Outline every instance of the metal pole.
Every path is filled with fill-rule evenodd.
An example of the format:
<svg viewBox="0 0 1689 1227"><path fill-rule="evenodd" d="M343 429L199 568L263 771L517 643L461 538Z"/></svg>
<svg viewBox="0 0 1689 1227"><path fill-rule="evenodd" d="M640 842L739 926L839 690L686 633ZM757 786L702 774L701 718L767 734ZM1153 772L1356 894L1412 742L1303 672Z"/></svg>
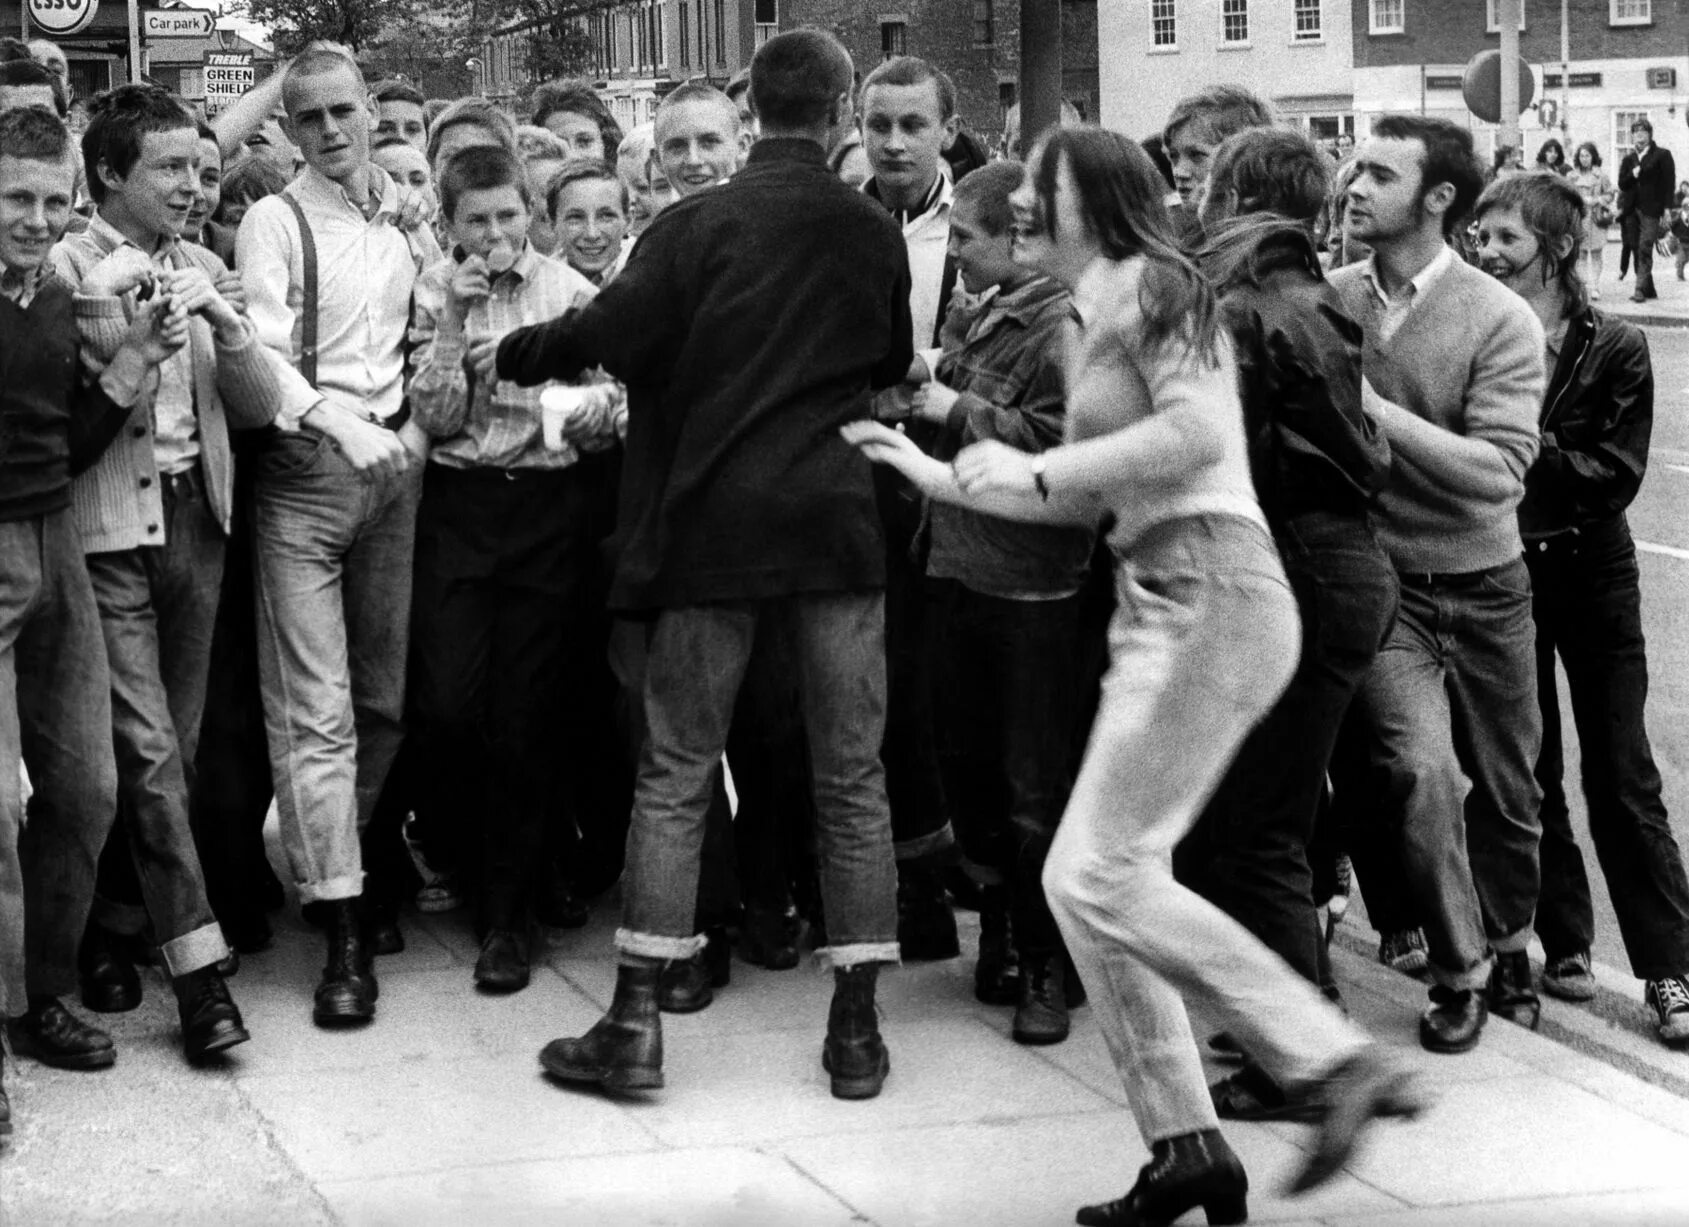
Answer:
<svg viewBox="0 0 1689 1227"><path fill-rule="evenodd" d="M1560 125L1563 145L1569 138L1570 121L1570 45L1568 9L1570 0L1561 0L1560 29L1561 88ZM1571 163L1572 159L1568 150L1567 164Z"/></svg>
<svg viewBox="0 0 1689 1227"><path fill-rule="evenodd" d="M143 78L143 69L141 57L140 29L141 25L138 0L127 0L128 37L130 65L130 83L140 83Z"/></svg>
<svg viewBox="0 0 1689 1227"><path fill-rule="evenodd" d="M1499 144L1516 149L1521 147L1519 79L1517 67L1519 59L1519 42L1520 0L1496 0L1497 16L1500 29L1500 126L1498 137Z"/></svg>
<svg viewBox="0 0 1689 1227"><path fill-rule="evenodd" d="M1059 124L1062 98L1062 54L1061 5L1050 0L1020 0L1020 36L1021 44L1019 98L1023 150L1029 151L1036 137Z"/></svg>

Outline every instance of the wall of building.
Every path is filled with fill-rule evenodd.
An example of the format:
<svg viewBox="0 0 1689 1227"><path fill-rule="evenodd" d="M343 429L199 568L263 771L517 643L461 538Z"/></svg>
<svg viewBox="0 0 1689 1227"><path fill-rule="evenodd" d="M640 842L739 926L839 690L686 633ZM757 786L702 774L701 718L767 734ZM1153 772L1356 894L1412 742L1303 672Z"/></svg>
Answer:
<svg viewBox="0 0 1689 1227"><path fill-rule="evenodd" d="M1001 131L1004 109L1015 100L1019 71L1019 0L877 0L872 6L861 0L779 0L780 29L815 27L832 31L850 51L863 77L886 57L887 25L902 25L901 52L928 60L949 74L957 86L959 113L970 128L990 144ZM1097 0L1063 0L1063 94L1086 114L1095 117L1098 98Z"/></svg>
<svg viewBox="0 0 1689 1227"><path fill-rule="evenodd" d="M1152 0L1098 0L1098 30L1102 123L1139 138L1158 132L1177 99L1214 84L1241 84L1269 101L1286 121L1326 136L1348 125L1351 106L1353 55L1350 0L1322 0L1318 10L1320 37L1296 39L1294 0L1248 0L1249 38L1245 46L1225 42L1222 35L1222 0L1172 0L1177 46L1155 47L1152 29ZM1168 9L1155 5L1163 17Z"/></svg>
<svg viewBox="0 0 1689 1227"><path fill-rule="evenodd" d="M1536 103L1521 115L1522 140L1529 162L1546 139L1559 139L1568 152L1586 139L1596 142L1611 173L1628 141L1628 125L1636 115L1646 115L1654 125L1656 143L1670 150L1689 178L1689 5L1679 0L1652 0L1653 22L1645 26L1612 26L1610 0L1569 0L1568 15L1570 62L1569 85L1561 87L1559 0L1524 0L1526 27L1521 36L1521 54L1533 67ZM1486 32L1486 6L1478 0L1404 0L1404 34L1372 34L1369 29L1371 0L1354 0L1355 90L1357 125L1364 132L1375 115L1395 111L1439 115L1469 128L1486 159L1495 149L1498 128L1477 119L1466 109L1458 83L1471 56L1499 45L1499 35ZM1671 69L1676 85L1665 89L1649 85L1649 69ZM1553 104L1551 114L1540 108L1544 99Z"/></svg>

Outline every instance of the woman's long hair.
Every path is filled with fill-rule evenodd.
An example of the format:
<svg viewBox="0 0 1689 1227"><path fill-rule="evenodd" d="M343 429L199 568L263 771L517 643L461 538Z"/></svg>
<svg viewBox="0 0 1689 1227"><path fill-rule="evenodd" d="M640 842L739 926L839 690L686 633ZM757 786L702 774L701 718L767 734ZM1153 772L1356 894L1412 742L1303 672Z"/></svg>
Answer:
<svg viewBox="0 0 1689 1227"><path fill-rule="evenodd" d="M1152 346L1177 338L1189 344L1194 353L1210 365L1218 361L1219 326L1214 291L1192 261L1178 249L1164 202L1166 186L1150 158L1137 143L1117 132L1093 126L1057 128L1041 139L1034 160L1033 184L1046 229L1054 225L1059 168L1066 164L1076 192L1080 216L1076 219L1096 238L1104 255L1115 261L1142 255L1147 261L1138 292L1145 339Z"/></svg>

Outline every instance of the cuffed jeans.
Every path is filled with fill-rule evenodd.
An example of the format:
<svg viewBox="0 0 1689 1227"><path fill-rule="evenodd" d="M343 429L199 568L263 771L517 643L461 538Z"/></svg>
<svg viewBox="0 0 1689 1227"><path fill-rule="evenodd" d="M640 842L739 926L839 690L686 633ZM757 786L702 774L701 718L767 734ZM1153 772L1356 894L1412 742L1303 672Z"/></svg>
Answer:
<svg viewBox="0 0 1689 1227"><path fill-rule="evenodd" d="M359 829L368 822L402 736L416 515L422 479L421 464L388 481L364 481L324 435L304 430L274 434L255 461L255 580L261 684L283 842L303 903L357 897L363 889Z"/></svg>
<svg viewBox="0 0 1689 1227"><path fill-rule="evenodd" d="M969 860L995 873L1008 889L1016 949L1032 957L1051 957L1060 951L1060 940L1042 888L1043 868L1072 785L1069 769L1076 692L1080 605L1077 595L1048 600L1014 600L974 592L955 580L928 580L936 732L945 793L954 814L961 845Z"/></svg>
<svg viewBox="0 0 1689 1227"><path fill-rule="evenodd" d="M30 998L69 995L78 987L77 952L92 904L97 860L115 813L117 778L112 741L111 692L104 640L78 534L67 509L0 524L0 1017L23 1014ZM33 791L25 826L19 761L29 770Z"/></svg>
<svg viewBox="0 0 1689 1227"><path fill-rule="evenodd" d="M1527 546L1526 559L1531 573L1543 742L1535 773L1542 790L1541 894L1535 925L1550 960L1590 949L1595 933L1587 870L1573 834L1565 791L1561 716L1555 674L1556 653L1566 669L1577 734L1591 834L1634 974L1645 980L1689 973L1689 884L1661 795L1661 778L1652 756L1644 716L1648 685L1636 552L1626 519L1622 516Z"/></svg>
<svg viewBox="0 0 1689 1227"><path fill-rule="evenodd" d="M1458 575L1402 574L1400 615L1358 698L1371 764L1382 780L1379 822L1401 822L1400 864L1420 908L1434 981L1452 989L1480 989L1488 982L1493 952L1518 952L1528 947L1538 894L1539 789L1533 775L1541 743L1529 574L1522 558L1486 570Z"/></svg>
<svg viewBox="0 0 1689 1227"><path fill-rule="evenodd" d="M1086 986L1145 1143L1218 1126L1185 1006L1187 998L1213 1014L1282 1086L1303 1085L1361 1048L1365 1039L1316 989L1223 912L1173 879L1172 849L1190 830L1245 736L1277 700L1292 676L1299 644L1296 605L1268 533L1250 520L1200 515L1150 527L1118 563L1118 605L1110 633L1111 664L1083 764L1043 874L1050 905Z"/></svg>
<svg viewBox="0 0 1689 1227"><path fill-rule="evenodd" d="M174 978L221 961L229 952L210 906L190 824L188 771L204 706L211 644L223 564L224 537L206 502L198 471L163 477L163 544L87 555L87 565L106 643L119 780L119 816L102 857L94 921L112 932L138 934L150 914L168 972ZM134 905L137 892L145 904L144 915Z"/></svg>
<svg viewBox="0 0 1689 1227"><path fill-rule="evenodd" d="M1327 770L1342 721L1394 620L1398 598L1396 574L1364 517L1319 512L1294 517L1277 526L1274 536L1296 601L1303 634L1300 661L1285 694L1248 737L1177 859L1182 879L1236 919L1309 981L1320 983L1323 950L1308 854Z"/></svg>
<svg viewBox="0 0 1689 1227"><path fill-rule="evenodd" d="M803 717L811 753L819 840L819 874L831 945L824 953L836 967L896 960L896 879L880 749L885 719L884 599L877 593L801 595L761 601L662 609L651 626L645 669L644 712L647 729L641 754L624 884L624 921L616 942L624 954L662 959L687 959L700 948L694 918L705 818L738 693L762 622L790 618Z"/></svg>

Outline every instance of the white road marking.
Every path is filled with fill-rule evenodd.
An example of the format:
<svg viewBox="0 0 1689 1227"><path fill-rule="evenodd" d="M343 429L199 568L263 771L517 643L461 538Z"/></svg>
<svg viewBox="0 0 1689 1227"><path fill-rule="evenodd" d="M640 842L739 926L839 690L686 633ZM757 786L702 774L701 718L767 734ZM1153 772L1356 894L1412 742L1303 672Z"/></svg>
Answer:
<svg viewBox="0 0 1689 1227"><path fill-rule="evenodd" d="M1689 561L1689 549L1685 549L1653 543L1638 539L1634 543L1640 552L1660 555L1676 559Z"/></svg>

